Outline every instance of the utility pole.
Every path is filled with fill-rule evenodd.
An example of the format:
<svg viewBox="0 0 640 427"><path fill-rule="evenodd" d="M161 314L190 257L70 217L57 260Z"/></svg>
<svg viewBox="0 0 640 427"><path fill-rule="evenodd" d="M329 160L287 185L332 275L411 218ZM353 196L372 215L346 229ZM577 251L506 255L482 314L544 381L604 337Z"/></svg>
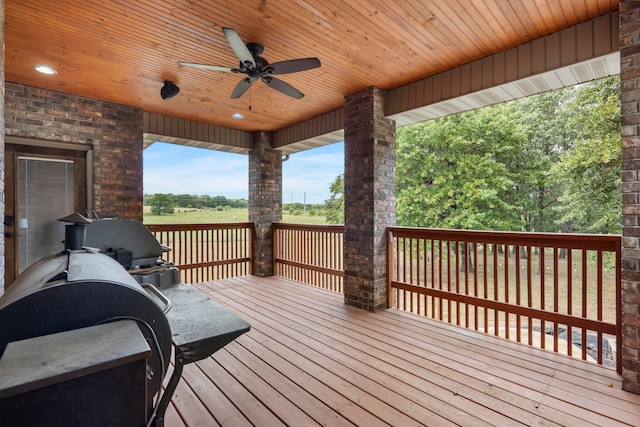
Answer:
<svg viewBox="0 0 640 427"><path fill-rule="evenodd" d="M306 212L306 191L304 192L303 205L303 211Z"/></svg>

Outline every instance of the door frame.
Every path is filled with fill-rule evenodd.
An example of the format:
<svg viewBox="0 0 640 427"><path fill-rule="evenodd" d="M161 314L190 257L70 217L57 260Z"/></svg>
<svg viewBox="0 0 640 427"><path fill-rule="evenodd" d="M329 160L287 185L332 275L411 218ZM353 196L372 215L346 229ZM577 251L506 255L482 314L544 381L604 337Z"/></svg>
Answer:
<svg viewBox="0 0 640 427"><path fill-rule="evenodd" d="M6 138L5 145L5 210L4 214L5 272L4 276L5 290L9 287L18 275L19 268L18 249L19 239L15 238L19 232L16 216L18 205L17 182L18 161L19 157L29 157L56 160L69 160L74 162L74 176L75 188L74 197L75 211L85 215L90 208L87 192L89 175L87 165L91 157L88 152L92 150L92 146L79 144L57 143L53 144L49 141L21 138ZM14 221L6 221L12 217Z"/></svg>

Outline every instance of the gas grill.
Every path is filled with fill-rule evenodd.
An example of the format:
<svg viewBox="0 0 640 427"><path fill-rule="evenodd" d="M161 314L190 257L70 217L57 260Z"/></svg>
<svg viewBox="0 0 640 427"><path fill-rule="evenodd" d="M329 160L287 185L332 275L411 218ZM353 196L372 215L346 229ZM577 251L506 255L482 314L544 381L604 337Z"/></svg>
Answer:
<svg viewBox="0 0 640 427"><path fill-rule="evenodd" d="M95 248L118 261L133 277L139 283L147 283L159 287L175 284L180 281L178 268L161 258L164 253L172 249L161 245L147 228L140 221L111 218L94 220L86 226L86 234L85 245Z"/></svg>
<svg viewBox="0 0 640 427"><path fill-rule="evenodd" d="M159 288L151 284L137 282L141 278L130 274L115 253L123 249L131 250L132 267L158 266L156 253L145 253L139 258L138 247L117 244L115 239L100 243L89 225L75 218L66 236L67 247L63 252L45 257L23 272L0 299L0 410L3 425L38 425L163 426L165 412L182 372L183 365L205 358L247 331L250 325L206 297L190 285L163 283ZM174 358L173 372L163 392L162 385L167 374L172 353ZM88 238L94 247L82 245L85 230ZM155 278L161 282L174 273L165 273ZM137 265L139 259L148 260Z"/></svg>

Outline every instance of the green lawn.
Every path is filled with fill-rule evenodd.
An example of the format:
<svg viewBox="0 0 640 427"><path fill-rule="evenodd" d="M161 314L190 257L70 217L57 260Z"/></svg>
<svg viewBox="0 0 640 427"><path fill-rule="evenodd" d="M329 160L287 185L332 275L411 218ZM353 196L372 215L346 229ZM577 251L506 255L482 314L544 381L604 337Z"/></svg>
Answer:
<svg viewBox="0 0 640 427"><path fill-rule="evenodd" d="M248 221L248 209L235 208L221 211L198 209L176 208L173 214L152 215L149 207L145 205L143 221L146 224L184 224L207 223L242 222ZM321 215L312 216L307 213L299 215L291 215L286 212L283 215L283 222L289 223L308 224L326 224L326 220L325 216Z"/></svg>

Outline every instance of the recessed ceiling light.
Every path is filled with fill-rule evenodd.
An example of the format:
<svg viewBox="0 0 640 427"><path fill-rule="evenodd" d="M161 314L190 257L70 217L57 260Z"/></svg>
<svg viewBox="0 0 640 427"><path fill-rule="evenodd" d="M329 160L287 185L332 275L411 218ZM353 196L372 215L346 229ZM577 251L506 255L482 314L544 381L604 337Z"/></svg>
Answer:
<svg viewBox="0 0 640 427"><path fill-rule="evenodd" d="M240 119L244 118L244 116L242 114L238 113L234 113L232 116L233 118Z"/></svg>
<svg viewBox="0 0 640 427"><path fill-rule="evenodd" d="M41 73L50 75L57 74L57 71L53 68L47 65L37 65L33 67L35 70Z"/></svg>

